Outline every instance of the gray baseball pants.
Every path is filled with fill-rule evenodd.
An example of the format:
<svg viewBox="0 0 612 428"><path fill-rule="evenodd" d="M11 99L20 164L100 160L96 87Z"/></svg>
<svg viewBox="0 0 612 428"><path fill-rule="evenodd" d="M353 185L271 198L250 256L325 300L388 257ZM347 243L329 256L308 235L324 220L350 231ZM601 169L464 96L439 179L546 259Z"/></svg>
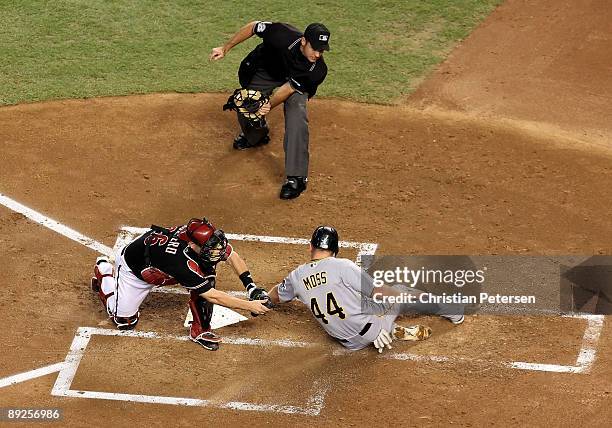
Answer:
<svg viewBox="0 0 612 428"><path fill-rule="evenodd" d="M383 328L388 332L392 332L396 318L401 315L410 314L423 314L445 316L452 315L463 314L465 308L461 305L456 304L434 303L402 303L393 305L369 301L370 307L372 314L371 320L372 326L364 336L357 335L347 340L341 341L342 345L351 350L359 350L371 345ZM420 290L404 286L398 286L403 292L417 296L424 292Z"/></svg>
<svg viewBox="0 0 612 428"><path fill-rule="evenodd" d="M295 92L284 102L285 131L284 138L285 164L285 175L306 177L308 173L309 155L309 133L307 111L308 94ZM264 70L258 69L247 88L258 90L265 94L270 95L274 89L287 82L275 80ZM267 125L260 127L255 127L239 114L238 119L242 132L251 144L255 144L269 133Z"/></svg>

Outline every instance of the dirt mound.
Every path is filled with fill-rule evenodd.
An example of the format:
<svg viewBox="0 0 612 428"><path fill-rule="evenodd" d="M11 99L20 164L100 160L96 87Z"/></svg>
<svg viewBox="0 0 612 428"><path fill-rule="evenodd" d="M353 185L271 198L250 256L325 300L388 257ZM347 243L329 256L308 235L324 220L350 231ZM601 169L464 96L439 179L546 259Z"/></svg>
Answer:
<svg viewBox="0 0 612 428"><path fill-rule="evenodd" d="M463 111L481 117L504 117L526 122L533 128L543 128L549 133L556 130L571 134L578 139L612 146L612 26L612 10L605 0L546 0L535 2L524 0L508 0L489 16L483 24L470 35L408 100L410 104L418 106L437 106L447 109Z"/></svg>

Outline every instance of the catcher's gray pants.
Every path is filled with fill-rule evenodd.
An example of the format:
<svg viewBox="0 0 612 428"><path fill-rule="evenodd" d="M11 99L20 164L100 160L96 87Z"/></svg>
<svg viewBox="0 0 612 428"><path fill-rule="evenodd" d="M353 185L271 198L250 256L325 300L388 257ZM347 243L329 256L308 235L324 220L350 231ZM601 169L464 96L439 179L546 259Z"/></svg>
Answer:
<svg viewBox="0 0 612 428"><path fill-rule="evenodd" d="M309 153L309 133L307 111L308 94L295 92L284 102L285 130L284 140L285 162L285 176L297 176L306 177L308 173ZM268 95L276 88L287 82L275 80L264 70L258 69L247 88L258 90ZM243 133L251 145L255 144L269 133L267 125L263 127L254 127L243 117L238 113L238 120Z"/></svg>

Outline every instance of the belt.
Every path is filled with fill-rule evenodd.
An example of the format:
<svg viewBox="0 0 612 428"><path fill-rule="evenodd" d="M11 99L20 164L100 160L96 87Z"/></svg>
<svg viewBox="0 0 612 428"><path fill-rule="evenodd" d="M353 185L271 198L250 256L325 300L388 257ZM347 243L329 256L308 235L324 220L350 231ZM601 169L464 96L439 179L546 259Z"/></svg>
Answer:
<svg viewBox="0 0 612 428"><path fill-rule="evenodd" d="M360 336L363 336L368 332L372 325L372 323L368 322L368 324L367 322L359 333ZM349 341L345 339L340 339L336 338L336 340L342 343L348 343Z"/></svg>

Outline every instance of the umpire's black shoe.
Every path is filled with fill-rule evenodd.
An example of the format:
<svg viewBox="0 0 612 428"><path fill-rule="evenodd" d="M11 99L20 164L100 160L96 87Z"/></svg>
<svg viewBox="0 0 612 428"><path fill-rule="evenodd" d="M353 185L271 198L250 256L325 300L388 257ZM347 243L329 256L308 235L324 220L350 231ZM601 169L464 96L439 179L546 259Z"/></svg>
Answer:
<svg viewBox="0 0 612 428"><path fill-rule="evenodd" d="M297 197L306 189L307 185L307 177L303 177L289 176L286 180L283 186L281 187L280 196L281 199L292 199Z"/></svg>
<svg viewBox="0 0 612 428"><path fill-rule="evenodd" d="M249 143L249 142L242 132L238 137L236 137L233 144L233 148L237 150L244 150L268 144L270 140L269 136L266 135L260 139L257 143L253 144Z"/></svg>

